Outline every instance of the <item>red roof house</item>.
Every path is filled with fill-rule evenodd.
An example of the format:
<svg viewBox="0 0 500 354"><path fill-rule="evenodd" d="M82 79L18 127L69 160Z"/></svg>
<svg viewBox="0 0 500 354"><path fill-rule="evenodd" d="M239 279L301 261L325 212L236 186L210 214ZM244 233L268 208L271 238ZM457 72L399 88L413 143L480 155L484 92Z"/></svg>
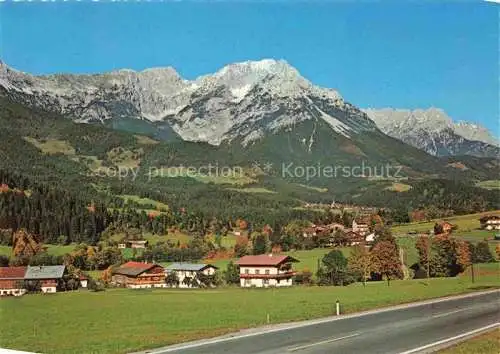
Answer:
<svg viewBox="0 0 500 354"><path fill-rule="evenodd" d="M292 278L295 274L292 268L292 263L299 261L292 257L285 255L270 255L263 255L245 256L241 258L236 262L240 267L240 285L244 287L292 286Z"/></svg>
<svg viewBox="0 0 500 354"><path fill-rule="evenodd" d="M25 293L25 290L22 286L24 279L27 267L0 267L0 296L4 296L8 295L19 296Z"/></svg>

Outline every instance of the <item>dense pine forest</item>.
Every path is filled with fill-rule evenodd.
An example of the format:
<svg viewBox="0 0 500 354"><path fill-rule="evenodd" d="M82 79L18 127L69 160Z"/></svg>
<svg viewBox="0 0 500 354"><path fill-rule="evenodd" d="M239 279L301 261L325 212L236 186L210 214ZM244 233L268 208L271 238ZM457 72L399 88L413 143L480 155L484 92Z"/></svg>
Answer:
<svg viewBox="0 0 500 354"><path fill-rule="evenodd" d="M394 222L405 220L410 211L432 207L448 214L463 214L500 208L500 191L474 187L477 181L497 178L500 166L497 160L489 158L457 157L439 160L444 167L462 160L468 165L468 169L445 167L434 174L414 173L397 182L407 187L403 192L391 189L392 181L374 181L366 179L288 179L273 173L251 170L255 151L245 151L239 146L216 146L178 141L161 141L127 132L113 130L100 125L78 124L55 114L25 107L0 97L0 182L3 186L0 195L0 229L16 230L22 228L41 236L45 243L98 243L103 231L110 226L132 228L160 234L173 227L197 234L231 228L232 223L242 218L258 229L268 225L277 231L293 220L321 221L332 217L320 208L303 208L306 203L329 205L332 201L383 208ZM179 175L173 178L153 178L147 172L162 166L202 166L213 161L230 166L243 166L245 174L238 180L210 180ZM125 168L137 175L118 176L111 173ZM165 211L157 207L156 202L166 205ZM134 200L147 197L148 202ZM270 154L268 160L277 163Z"/></svg>

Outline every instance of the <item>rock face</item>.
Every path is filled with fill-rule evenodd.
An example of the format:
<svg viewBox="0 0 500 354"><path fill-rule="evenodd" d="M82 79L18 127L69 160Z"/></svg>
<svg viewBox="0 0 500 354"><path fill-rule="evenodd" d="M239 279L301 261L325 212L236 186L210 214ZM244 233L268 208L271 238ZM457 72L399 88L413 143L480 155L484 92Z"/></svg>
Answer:
<svg viewBox="0 0 500 354"><path fill-rule="evenodd" d="M466 122L455 123L443 110L435 108L411 110L387 108L385 109L365 109L364 111L377 125L383 132L402 141L436 156L463 155L498 157L499 153L498 141L486 128Z"/></svg>
<svg viewBox="0 0 500 354"><path fill-rule="evenodd" d="M260 61L249 61L227 65L213 74L202 76L194 80L184 80L172 67L147 69L143 71L121 70L101 74L87 75L59 74L55 75L35 76L17 71L0 62L0 91L15 101L30 106L62 114L78 122L86 123L99 122L122 128L130 125L129 130L133 130L140 126L148 126L148 133L155 130L159 138L175 136L187 141L204 142L214 145L236 141L245 147L266 137L282 132L289 132L305 124L313 126L313 131L299 137L310 150L313 144L320 144L314 130L316 126L328 126L332 140L337 137L358 140L359 136L369 132L384 133L436 156L458 155L497 156L499 151L496 139L484 128L464 122L455 123L440 109L421 110L369 109L363 111L344 100L336 90L316 86L306 79L293 67L283 60L264 59ZM140 124L129 124L131 120Z"/></svg>
<svg viewBox="0 0 500 354"><path fill-rule="evenodd" d="M214 74L203 76L191 81L182 79L173 68L155 68L142 71L122 70L96 75L64 75L34 76L14 70L0 63L0 84L9 96L22 103L63 114L79 122L103 122L107 120L131 118L145 120L157 125L170 126L183 140L207 142L214 145L241 137L243 145L256 141L265 134L288 128L303 121L320 119L328 123L334 133L346 136L363 131L372 131L377 129L374 123L359 109L343 100L339 93L331 89L317 87L301 76L297 70L284 61L266 60L230 64Z"/></svg>

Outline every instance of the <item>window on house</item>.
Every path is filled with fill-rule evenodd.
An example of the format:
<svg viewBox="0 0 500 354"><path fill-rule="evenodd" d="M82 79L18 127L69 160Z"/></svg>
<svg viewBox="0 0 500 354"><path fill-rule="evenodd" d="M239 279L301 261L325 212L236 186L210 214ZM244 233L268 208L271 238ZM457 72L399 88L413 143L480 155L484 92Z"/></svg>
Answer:
<svg viewBox="0 0 500 354"><path fill-rule="evenodd" d="M265 272L266 275L269 275L270 274L270 270L268 269L266 269Z"/></svg>
<svg viewBox="0 0 500 354"><path fill-rule="evenodd" d="M277 282L277 284L280 284L280 279L278 279Z"/></svg>
<svg viewBox="0 0 500 354"><path fill-rule="evenodd" d="M258 269L256 269L255 272L255 274L260 274L260 270Z"/></svg>
<svg viewBox="0 0 500 354"><path fill-rule="evenodd" d="M264 285L268 285L269 283L269 279L264 279L263 282Z"/></svg>
<svg viewBox="0 0 500 354"><path fill-rule="evenodd" d="M245 279L245 283L246 285L250 285L251 284L251 280L249 279Z"/></svg>
<svg viewBox="0 0 500 354"><path fill-rule="evenodd" d="M249 274L249 269L245 269L245 274Z"/></svg>

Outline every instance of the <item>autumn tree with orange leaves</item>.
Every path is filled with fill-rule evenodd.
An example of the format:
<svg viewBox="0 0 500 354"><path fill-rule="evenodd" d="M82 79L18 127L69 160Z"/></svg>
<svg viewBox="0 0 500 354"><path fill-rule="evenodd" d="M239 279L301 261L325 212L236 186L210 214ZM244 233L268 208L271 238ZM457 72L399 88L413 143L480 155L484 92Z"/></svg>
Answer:
<svg viewBox="0 0 500 354"><path fill-rule="evenodd" d="M371 251L371 263L373 272L380 275L380 277L385 278L389 287L390 284L390 279L401 279L403 276L402 267L397 246L395 242L387 241L380 241L374 245Z"/></svg>
<svg viewBox="0 0 500 354"><path fill-rule="evenodd" d="M456 239L447 234L440 234L431 239L427 236L423 236L417 239L416 246L419 256L419 264L422 269L429 267L429 275L432 277L452 277L462 272L471 264L472 258L469 244L464 241Z"/></svg>
<svg viewBox="0 0 500 354"><path fill-rule="evenodd" d="M12 253L14 257L31 257L43 251L42 243L38 239L35 235L29 233L24 229L19 229L13 234L13 238Z"/></svg>
<svg viewBox="0 0 500 354"><path fill-rule="evenodd" d="M234 248L234 252L236 256L237 257L241 257L248 254L249 250L249 242L248 237L244 236L239 236L236 238L236 242Z"/></svg>

